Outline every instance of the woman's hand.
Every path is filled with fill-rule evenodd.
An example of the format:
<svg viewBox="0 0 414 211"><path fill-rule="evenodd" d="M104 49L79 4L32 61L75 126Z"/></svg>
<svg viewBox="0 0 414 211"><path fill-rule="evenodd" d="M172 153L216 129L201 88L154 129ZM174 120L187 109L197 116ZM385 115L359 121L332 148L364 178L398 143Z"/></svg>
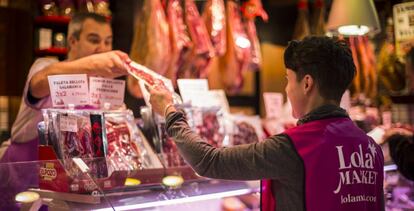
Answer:
<svg viewBox="0 0 414 211"><path fill-rule="evenodd" d="M176 111L175 107L174 107L172 94L165 86L161 84L158 84L151 87L146 87L150 94L150 103L152 106L153 111L154 111L160 115L165 117L169 114L168 113Z"/></svg>

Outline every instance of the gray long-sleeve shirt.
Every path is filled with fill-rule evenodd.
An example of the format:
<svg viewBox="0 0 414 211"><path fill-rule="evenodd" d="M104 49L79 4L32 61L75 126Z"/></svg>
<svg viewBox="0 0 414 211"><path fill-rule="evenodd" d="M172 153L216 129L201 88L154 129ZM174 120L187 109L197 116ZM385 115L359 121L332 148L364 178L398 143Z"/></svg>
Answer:
<svg viewBox="0 0 414 211"><path fill-rule="evenodd" d="M249 180L272 179L272 189L276 199L278 210L294 210L296 211L305 210L304 177L304 166L302 161L289 137L284 134L275 135L268 138L263 141L256 143L225 148L216 148L202 141L199 135L193 131L188 125L183 112L179 111L168 114L166 124L168 135L173 138L181 154L184 158L193 168L200 175L212 178L236 180ZM299 120L297 124L302 124L311 121L335 117L348 117L347 113L342 109L336 106L330 105L325 105L314 110Z"/></svg>

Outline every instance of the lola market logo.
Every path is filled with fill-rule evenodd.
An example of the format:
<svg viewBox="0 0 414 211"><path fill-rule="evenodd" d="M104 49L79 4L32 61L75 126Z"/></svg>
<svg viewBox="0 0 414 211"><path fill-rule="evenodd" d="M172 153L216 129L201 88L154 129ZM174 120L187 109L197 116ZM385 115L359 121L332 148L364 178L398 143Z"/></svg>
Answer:
<svg viewBox="0 0 414 211"><path fill-rule="evenodd" d="M336 146L339 159L339 164L338 173L339 181L337 187L333 192L336 194L339 193L344 185L364 184L368 184L375 185L378 172L374 171L374 165L376 153L377 153L375 145L373 143L369 143L366 151L363 150L361 143L358 147L358 151L355 151L350 154L348 153L344 155L343 146Z"/></svg>

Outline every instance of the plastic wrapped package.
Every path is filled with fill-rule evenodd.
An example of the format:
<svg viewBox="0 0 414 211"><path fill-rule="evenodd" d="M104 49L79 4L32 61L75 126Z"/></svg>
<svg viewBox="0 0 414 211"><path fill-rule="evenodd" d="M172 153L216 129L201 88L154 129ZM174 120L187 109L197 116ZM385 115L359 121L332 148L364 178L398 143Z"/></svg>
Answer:
<svg viewBox="0 0 414 211"><path fill-rule="evenodd" d="M261 141L264 137L264 133L261 124L261 120L259 116L252 116L236 115L232 115L232 119L234 124L234 128L232 138L232 145L236 145L247 144L253 143Z"/></svg>
<svg viewBox="0 0 414 211"><path fill-rule="evenodd" d="M225 127L223 121L223 114L219 107L185 107L183 108L186 113L189 125L196 131L205 142L215 147L221 147L226 145L225 142L226 134Z"/></svg>
<svg viewBox="0 0 414 211"><path fill-rule="evenodd" d="M162 168L161 164L156 157L155 153L151 151L150 147L145 138L135 123L132 111L127 110L125 111L114 111L105 113L106 129L108 144L108 153L109 159L116 164L110 166L116 170L133 170L145 168ZM122 162L127 164L122 168L117 164ZM116 159L121 159L118 163Z"/></svg>
<svg viewBox="0 0 414 211"><path fill-rule="evenodd" d="M52 145L57 157L62 159L63 165L69 176L76 179L82 179L82 174L71 158L81 158L89 168L90 175L96 178L102 178L110 176L113 171L126 171L139 170L143 168L161 168L162 166L154 152L151 151L150 147L134 122L132 111L128 110L114 111L90 110L74 110L52 109L43 110L45 126L45 138L48 145Z"/></svg>
<svg viewBox="0 0 414 211"><path fill-rule="evenodd" d="M208 108L194 107L187 105L177 105L178 108L184 111L189 125L205 142L215 147L220 147L228 145L228 137L226 136L222 113L219 107ZM168 136L165 126L165 119L155 117L155 120L158 134L151 139L154 140L154 145L159 147L160 156L166 167L174 167L186 165L184 160L179 153L176 145L173 139ZM157 142L161 142L158 145Z"/></svg>
<svg viewBox="0 0 414 211"><path fill-rule="evenodd" d="M162 146L161 152L162 152L161 156L164 161L164 164L168 167L175 167L182 166L186 165L186 164L182 156L179 154L178 149L173 139L167 135L166 129L165 126L165 122L163 122L158 124L158 128L160 135Z"/></svg>
<svg viewBox="0 0 414 211"><path fill-rule="evenodd" d="M103 129L103 115L99 113L95 113L89 114L89 112L79 111L72 111L68 112L64 111L57 111L57 121L56 123L59 130L58 141L63 157L63 163L65 168L70 176L76 178L80 177L83 174L72 160L72 158L82 158L89 168L91 176L98 178L107 177L108 173L105 159L106 151L106 142Z"/></svg>

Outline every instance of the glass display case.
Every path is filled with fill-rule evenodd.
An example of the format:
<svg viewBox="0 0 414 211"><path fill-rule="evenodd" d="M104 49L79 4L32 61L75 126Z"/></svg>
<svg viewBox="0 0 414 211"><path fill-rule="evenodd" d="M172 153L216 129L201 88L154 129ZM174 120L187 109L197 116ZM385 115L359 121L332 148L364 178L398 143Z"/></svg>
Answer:
<svg viewBox="0 0 414 211"><path fill-rule="evenodd" d="M81 172L75 180L68 180L68 171L62 168L61 160L41 160L39 161L0 164L0 177L3 182L0 185L0 210L155 210L194 210L194 206L200 210L221 210L222 204L222 198L256 193L257 201L252 208L259 208L258 200L259 182L255 181L250 182L236 181L215 180L199 177L187 166L165 169L144 169L137 171L114 172L107 178L97 178L84 169L82 162L74 161ZM76 192L73 186L78 186L78 190L84 190L83 193Z"/></svg>

